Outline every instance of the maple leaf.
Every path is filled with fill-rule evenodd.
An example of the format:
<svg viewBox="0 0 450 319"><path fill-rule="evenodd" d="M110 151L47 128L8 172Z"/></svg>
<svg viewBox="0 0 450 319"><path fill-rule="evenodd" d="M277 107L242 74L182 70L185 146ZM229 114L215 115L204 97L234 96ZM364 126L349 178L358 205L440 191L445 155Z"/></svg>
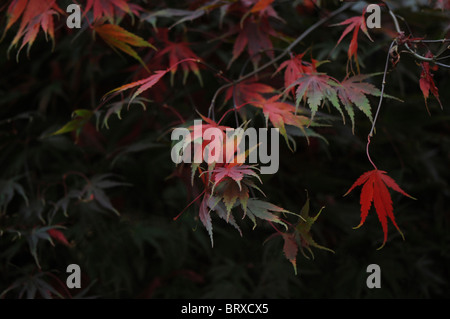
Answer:
<svg viewBox="0 0 450 319"><path fill-rule="evenodd" d="M281 235L284 241L283 250L286 258L290 261L294 268L295 274L297 274L296 256L299 248L306 259L310 259L305 253L303 248L305 247L314 259L314 255L311 249L311 246L316 248L334 253L334 251L324 246L318 244L312 237L311 232L311 228L319 216L323 208L319 212L315 217L309 217L309 196L307 199L303 207L302 207L300 215L296 215L299 219L298 223L294 227L293 231L283 233L279 231L269 237L266 241L274 237Z"/></svg>
<svg viewBox="0 0 450 319"><path fill-rule="evenodd" d="M276 215L273 213L290 213L289 211L268 202L253 198L249 198L247 205L247 216L252 220L254 224L254 229L256 226L256 217L270 222L274 222L283 225L287 229L287 225Z"/></svg>
<svg viewBox="0 0 450 319"><path fill-rule="evenodd" d="M220 182L226 177L228 177L235 181L241 189L241 181L245 175L257 177L259 180L259 176L254 172L255 167L248 165L230 163L226 163L225 166L216 168L211 172L214 172L214 185Z"/></svg>
<svg viewBox="0 0 450 319"><path fill-rule="evenodd" d="M103 40L114 49L118 49L127 54L131 56L137 60L146 68L145 64L134 49L130 46L139 47L148 47L152 48L156 50L156 48L147 41L136 35L128 31L117 25L111 24L103 24L94 26L95 33L98 33Z"/></svg>
<svg viewBox="0 0 450 319"><path fill-rule="evenodd" d="M159 32L160 36L163 40L164 44L164 48L159 52L155 58L158 58L167 55L169 60L169 66L171 69L171 83L173 83L173 77L176 72L178 68L178 62L182 60L190 59L197 60L201 60L191 49L188 42L173 42L168 39L168 34L167 29L160 29ZM188 61L180 66L183 70L183 84L187 83L186 82L189 71L192 71L198 79L202 87L203 83L199 68L197 63L193 61Z"/></svg>
<svg viewBox="0 0 450 319"><path fill-rule="evenodd" d="M352 124L352 129L354 132L354 112L352 106L353 105L357 106L373 123L372 111L371 113L370 103L366 95L380 96L381 91L372 84L367 82L361 82L372 75L356 75L346 79L339 84L336 88L338 96L340 100L350 117Z"/></svg>
<svg viewBox="0 0 450 319"><path fill-rule="evenodd" d="M337 24L331 25L336 26L348 25L337 42L336 46L342 41L345 36L353 30L352 38L347 52L349 61L353 57L357 63L358 36L359 30L362 30L367 37L373 42L368 32L364 15L364 11L362 15L349 18Z"/></svg>
<svg viewBox="0 0 450 319"><path fill-rule="evenodd" d="M17 53L16 58L17 59L22 48L28 44L27 55L36 38L41 27L44 32L46 37L50 36L54 46L54 26L53 15L58 15L58 13L64 13L59 7L56 2L56 0L13 0L10 4L7 11L8 21L2 37L6 34L7 30L21 18L19 28L8 49L8 54L12 47L14 47L18 45L20 39L23 37L21 45Z"/></svg>
<svg viewBox="0 0 450 319"><path fill-rule="evenodd" d="M309 70L302 59L305 53L301 53L303 54L291 55L291 58L281 63L277 70L275 71L274 75L281 71L283 69L285 69L284 76L284 85L286 88L290 88L291 93L293 94L295 93L295 89L293 85L297 79L301 77L304 73L308 73Z"/></svg>
<svg viewBox="0 0 450 319"><path fill-rule="evenodd" d="M215 196L224 203L226 213L227 221L230 216L230 212L239 199L239 203L244 211L244 217L247 211L247 204L249 197L249 187L245 181L239 182L239 186L236 182L229 178L226 178L213 190L210 192L214 192L214 196Z"/></svg>
<svg viewBox="0 0 450 319"><path fill-rule="evenodd" d="M142 8L137 5L133 4L128 4L129 0L87 0L83 15L85 15L89 10L93 9L94 20L99 20L104 17L111 23L113 23L115 17L122 13L133 14L138 15Z"/></svg>
<svg viewBox="0 0 450 319"><path fill-rule="evenodd" d="M130 99L129 102L130 103L139 95L153 86L170 70L167 69L165 70L159 70L154 72L154 74L144 79L127 84L112 90L105 94L103 98L104 98L108 95L115 92L120 92L139 86L139 87Z"/></svg>
<svg viewBox="0 0 450 319"><path fill-rule="evenodd" d="M227 102L233 97L236 105L242 105L246 103L258 102L263 102L266 100L263 95L267 93L272 93L276 90L267 84L259 83L254 79L249 79L241 82L228 88L225 92L225 96L224 101Z"/></svg>
<svg viewBox="0 0 450 319"><path fill-rule="evenodd" d="M209 194L210 193L205 193L202 200L200 204L199 213L199 218L202 223L206 229L210 237L211 244L212 248L214 246L213 235L213 229L212 224L211 211L215 211L219 217L223 219L228 223L232 224L239 232L242 237L242 233L233 216L226 212L226 210L223 206L223 203L219 202L218 198Z"/></svg>
<svg viewBox="0 0 450 319"><path fill-rule="evenodd" d="M261 18L257 19L251 16L243 21L242 27L236 26L232 32L239 32L234 44L232 52L232 58L228 65L228 69L234 61L240 56L246 47L250 58L255 67L258 64L261 58L261 54L258 53L266 52L266 53L270 58L274 59L274 52L271 50L273 46L269 35L276 36L276 33L271 26L266 15Z"/></svg>
<svg viewBox="0 0 450 319"><path fill-rule="evenodd" d="M318 218L322 211L324 207L318 212L316 216L312 217L309 215L310 207L309 201L309 197L307 197L306 201L300 213L301 218L295 228L300 238L301 245L300 248L302 253L305 257L309 259L309 257L304 253L303 248L304 246L308 251L314 259L314 255L310 247L311 246L323 250L329 251L334 253L334 251L324 246L318 244L312 237L311 233L311 229L313 225Z"/></svg>
<svg viewBox="0 0 450 319"><path fill-rule="evenodd" d="M55 229L50 229L46 231L50 236L52 238L60 242L66 246L71 246L67 239L62 231Z"/></svg>
<svg viewBox="0 0 450 319"><path fill-rule="evenodd" d="M313 74L305 74L294 82L294 85L298 85L296 92L296 105L298 106L303 98L307 103L312 113L310 118L314 118L315 114L318 110L318 108L322 101L329 100L332 104L340 113L345 124L345 118L339 103L335 87L338 86L338 82L326 74L320 73Z"/></svg>
<svg viewBox="0 0 450 319"><path fill-rule="evenodd" d="M437 100L442 108L442 104L439 98L438 88L436 86L433 79L433 74L431 73L432 69L434 71L438 69L437 64L431 67L429 62L422 62L421 65L422 69L419 82L420 88L422 92L424 97L425 103L428 113L430 113L428 108L427 101L430 91ZM432 57L431 51L426 54L426 57Z"/></svg>
<svg viewBox="0 0 450 319"><path fill-rule="evenodd" d="M385 171L381 171L377 169L374 169L363 174L358 178L344 196L348 194L357 186L363 185L360 198L361 210L361 221L359 225L354 228L358 228L363 225L369 212L370 208L373 203L384 233L384 240L382 246L377 249L380 249L384 246L387 239L388 227L388 217L404 239L404 236L397 224L393 212L392 200L387 186L407 197L414 199L415 198L403 191L393 179L387 175Z"/></svg>
<svg viewBox="0 0 450 319"><path fill-rule="evenodd" d="M46 137L63 134L71 132L75 132L75 143L78 143L78 139L80 134L82 130L92 117L95 113L93 111L85 109L76 109L72 114L72 120L67 123L62 127L56 131L48 135Z"/></svg>
<svg viewBox="0 0 450 319"><path fill-rule="evenodd" d="M257 108L262 108L266 121L270 121L275 128L278 128L288 144L288 137L286 131L285 124L291 125L297 127L303 131L305 125L312 125L314 124L311 119L303 115L296 114L296 106L287 103L279 101L280 95L275 95L263 101L253 103Z"/></svg>
<svg viewBox="0 0 450 319"><path fill-rule="evenodd" d="M294 268L295 274L296 276L297 274L297 265L296 258L298 251L298 246L295 233L282 233L283 241L284 239L283 251L285 255L286 258L290 261Z"/></svg>
<svg viewBox="0 0 450 319"><path fill-rule="evenodd" d="M164 70L158 70L154 72L154 74L146 78L126 84L110 91L105 94L102 99L106 98L109 95L115 92L119 93L120 92L139 86L139 87L133 95L129 100L129 104L138 96L145 91L149 89L155 85L166 73L170 71L170 68ZM182 63L190 61L196 61L193 59L186 59L178 62L176 65Z"/></svg>
<svg viewBox="0 0 450 319"><path fill-rule="evenodd" d="M266 10L268 10L271 5L274 1L275 0L258 0L253 6L250 11L252 13L263 12Z"/></svg>

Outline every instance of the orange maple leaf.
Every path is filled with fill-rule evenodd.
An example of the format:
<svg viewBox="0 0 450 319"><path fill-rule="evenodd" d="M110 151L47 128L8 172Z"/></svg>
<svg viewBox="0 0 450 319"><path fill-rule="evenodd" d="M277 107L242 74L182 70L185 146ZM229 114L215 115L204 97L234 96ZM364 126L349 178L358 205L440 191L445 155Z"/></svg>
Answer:
<svg viewBox="0 0 450 319"><path fill-rule="evenodd" d="M45 34L45 35L50 37L54 46L54 26L53 15L58 15L58 13L64 13L58 6L55 0L13 0L10 4L7 10L8 20L3 36L6 34L7 30L21 18L19 28L8 49L8 54L12 47L14 47L18 45L20 39L23 38L22 43L17 53L17 59L22 48L28 44L27 54L29 54L30 49L36 38L41 27Z"/></svg>

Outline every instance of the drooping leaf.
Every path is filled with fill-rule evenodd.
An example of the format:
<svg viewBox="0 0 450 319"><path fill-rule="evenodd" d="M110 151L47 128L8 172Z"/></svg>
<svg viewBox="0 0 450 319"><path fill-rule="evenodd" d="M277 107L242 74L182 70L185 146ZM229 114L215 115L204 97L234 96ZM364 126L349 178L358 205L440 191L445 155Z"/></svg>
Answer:
<svg viewBox="0 0 450 319"><path fill-rule="evenodd" d="M25 202L28 207L29 202L28 198L22 185L17 182L20 177L16 177L8 180L0 180L0 211L5 212L8 205L13 198L15 194L20 195Z"/></svg>
<svg viewBox="0 0 450 319"><path fill-rule="evenodd" d="M381 94L380 90L370 83L361 81L371 76L369 75L357 75L346 79L341 82L336 88L339 99L343 105L350 117L352 124L352 129L354 129L354 118L353 105L357 106L373 123L373 118L370 106L370 103L366 95L378 96Z"/></svg>
<svg viewBox="0 0 450 319"><path fill-rule="evenodd" d="M84 15L92 9L94 20L100 20L105 17L109 22L113 23L115 17L119 16L124 13L138 15L142 8L135 4L128 3L130 0L86 0L86 6L84 10Z"/></svg>
<svg viewBox="0 0 450 319"><path fill-rule="evenodd" d="M199 18L203 16L212 10L227 5L227 3L220 0L213 0L192 10L188 10L169 8L163 9L143 15L140 19L150 22L156 30L157 18L163 17L164 18L171 18L177 20L168 28L171 29L177 25L183 23L187 21L192 21Z"/></svg>
<svg viewBox="0 0 450 319"><path fill-rule="evenodd" d="M189 59L186 63L180 64L183 71L183 84L185 84L187 79L188 74L190 71L194 73L200 83L203 87L203 83L198 64L193 60L200 60L200 58L194 53L190 47L188 42L173 42L168 39L168 34L167 29L159 29L158 35L162 38L164 44L164 48L156 55L155 59L164 56L168 56L170 72L171 74L171 83L173 83L173 77L176 72L178 68L179 62L183 60Z"/></svg>
<svg viewBox="0 0 450 319"><path fill-rule="evenodd" d="M70 247L71 246L63 232L57 229L53 228L46 231L50 235L50 237L58 241L66 246Z"/></svg>
<svg viewBox="0 0 450 319"><path fill-rule="evenodd" d="M284 253L286 258L291 262L294 268L295 274L296 276L297 274L297 265L296 258L298 251L298 245L295 237L295 233L283 233L282 236L284 241L283 250Z"/></svg>
<svg viewBox="0 0 450 319"><path fill-rule="evenodd" d="M110 91L104 95L104 99L107 95L109 95L115 92L120 92L139 86L139 87L129 100L129 104L130 103L138 96L145 91L149 89L155 85L169 70L169 69L165 70L159 70L154 72L154 74L144 79L127 84L117 88Z"/></svg>
<svg viewBox="0 0 450 319"><path fill-rule="evenodd" d="M102 24L94 26L95 33L98 33L103 40L114 49L118 49L123 52L129 55L137 60L146 68L145 64L139 56L137 52L131 46L138 47L149 47L156 50L156 48L147 41L140 37L126 30L118 25L110 24Z"/></svg>
<svg viewBox="0 0 450 319"><path fill-rule="evenodd" d="M269 221L270 222L274 222L283 225L287 229L287 225L276 215L273 213L290 213L289 211L268 202L253 198L249 198L247 205L247 215L251 218L254 223L254 227L256 227L256 221L254 217Z"/></svg>
<svg viewBox="0 0 450 319"><path fill-rule="evenodd" d="M113 212L117 215L120 215L119 211L112 204L110 199L105 192L105 189L113 187L122 186L131 186L130 184L116 181L111 178L113 174L102 174L93 176L91 180L87 184L84 188L82 192L85 198L84 202L85 201L89 202L94 201L101 209L105 209Z"/></svg>
<svg viewBox="0 0 450 319"><path fill-rule="evenodd" d="M242 238L242 232L239 226L234 218L232 214L228 213L222 202L218 201L215 197L216 196L211 196L208 203L208 206L217 213L218 216L237 229L241 236Z"/></svg>
<svg viewBox="0 0 450 319"><path fill-rule="evenodd" d="M211 218L210 213L211 212L208 206L208 203L210 196L209 194L205 194L199 208L199 216L200 220L203 224L207 230L210 237L211 244L212 248L214 243L213 240L213 233L212 222Z"/></svg>
<svg viewBox="0 0 450 319"><path fill-rule="evenodd" d="M305 74L293 83L297 85L296 94L296 105L298 106L302 99L305 100L312 112L311 118L314 118L320 104L326 100L330 101L333 106L338 110L341 115L344 122L345 123L344 115L339 103L336 88L338 84L334 79L327 75L322 73L317 73L315 74Z"/></svg>
<svg viewBox="0 0 450 319"><path fill-rule="evenodd" d="M61 128L53 133L49 134L49 136L52 136L71 132L75 132L76 140L77 141L82 129L89 121L93 115L93 111L85 109L76 109L72 114L73 120L70 121Z"/></svg>
<svg viewBox="0 0 450 319"><path fill-rule="evenodd" d="M284 74L284 84L285 88L291 88L290 91L293 94L295 94L295 89L293 86L296 80L300 78L304 73L308 73L307 66L303 64L306 63L302 59L305 53L295 55L291 55L291 58L281 63L277 70L275 71L274 75L284 69L285 69Z"/></svg>
<svg viewBox="0 0 450 319"><path fill-rule="evenodd" d="M213 170L213 174L211 178L214 184L211 191L222 200L225 205L228 215L238 199L245 215L247 211L247 207L249 196L249 185L252 189L257 187L251 187L252 184L248 183L248 182L251 177L255 177L262 183L261 179L255 171L253 171L253 167L246 165L234 165L230 167L225 166L217 168Z"/></svg>
<svg viewBox="0 0 450 319"><path fill-rule="evenodd" d="M216 168L213 171L214 174L213 177L215 185L219 183L226 177L227 177L235 181L237 185L241 188L241 180L246 176L253 176L259 178L258 174L254 171L254 167L247 165L236 165L232 163L227 163L225 166Z"/></svg>
<svg viewBox="0 0 450 319"><path fill-rule="evenodd" d="M389 192L387 186L407 197L414 199L415 198L403 191L393 179L387 175L385 171L381 171L377 169L374 169L363 174L358 178L344 196L348 194L357 186L363 185L360 198L361 210L361 221L359 225L354 228L358 228L363 225L373 202L379 220L382 226L384 237L383 243L379 250L385 245L387 239L388 229L388 218L390 219L404 240L403 234L395 221L395 218L393 212L392 200Z"/></svg>
<svg viewBox="0 0 450 319"><path fill-rule="evenodd" d="M253 105L259 108L262 108L266 121L270 121L274 127L279 129L280 133L285 139L289 146L288 138L286 132L285 124L294 126L299 128L303 131L304 126L313 124L310 118L303 115L296 114L296 107L286 102L279 101L280 95L275 95L268 99L253 103Z"/></svg>
<svg viewBox="0 0 450 319"><path fill-rule="evenodd" d="M248 55L255 66L259 63L261 57L260 53L265 52L270 58L274 58L274 52L271 50L273 46L269 35L277 36L276 32L272 28L266 15L257 19L253 15L244 20L242 27L236 26L234 31L239 33L234 43L232 54L232 57L228 65L228 67L241 55L247 46Z"/></svg>
<svg viewBox="0 0 450 319"><path fill-rule="evenodd" d="M430 66L430 62L421 62L421 67L422 69L419 82L420 88L422 92L424 97L425 103L428 113L430 113L427 102L430 91L439 103L442 109L442 104L439 98L439 93L437 88L433 79L433 75L430 71L436 71L439 67L436 65ZM429 57L433 57L430 51L424 56Z"/></svg>
<svg viewBox="0 0 450 319"><path fill-rule="evenodd" d="M155 85L160 79L174 67L179 64L188 62L192 61L196 61L196 60L189 58L177 62L177 63L170 68L163 70L158 70L154 72L154 74L146 78L126 84L110 91L103 96L103 100L107 96L115 92L120 92L139 86L139 87L129 100L129 104L132 103L135 98L145 91L149 89Z"/></svg>
<svg viewBox="0 0 450 319"><path fill-rule="evenodd" d="M365 17L363 11L363 15L352 17L345 20L340 23L331 26L337 26L348 25L337 42L336 46L342 41L345 36L353 30L352 38L347 52L349 61L353 56L356 63L358 60L357 56L358 42L358 36L359 30L362 30L365 35L373 42L369 34L367 29Z"/></svg>
<svg viewBox="0 0 450 319"><path fill-rule="evenodd" d="M17 53L17 59L22 48L26 45L28 45L28 54L36 38L41 27L44 32L46 37L49 35L54 44L54 23L53 16L64 12L59 7L56 2L56 0L13 0L10 4L7 11L8 21L4 31L3 36L5 35L9 28L21 18L19 28L8 49L8 53L12 47L16 47L18 44L20 39L23 38L22 43Z"/></svg>
<svg viewBox="0 0 450 319"><path fill-rule="evenodd" d="M299 235L301 244L300 248L302 253L305 257L309 259L303 250L303 246L307 249L314 259L314 255L310 247L314 247L319 249L328 251L334 253L334 251L328 248L317 243L313 238L311 233L311 229L313 225L318 218L323 209L323 208L318 212L316 216L311 217L309 213L310 209L309 198L308 196L307 199L301 211L300 216L302 217L299 221L296 227L296 231Z"/></svg>
<svg viewBox="0 0 450 319"><path fill-rule="evenodd" d="M275 0L258 0L251 9L250 12L254 13L266 10L274 1Z"/></svg>
<svg viewBox="0 0 450 319"><path fill-rule="evenodd" d="M262 94L273 93L276 89L266 84L260 83L253 79L249 79L241 82L228 88L225 92L225 97L224 101L226 102L233 98L236 106L242 105L246 103L250 103L259 101L262 102L266 100Z"/></svg>

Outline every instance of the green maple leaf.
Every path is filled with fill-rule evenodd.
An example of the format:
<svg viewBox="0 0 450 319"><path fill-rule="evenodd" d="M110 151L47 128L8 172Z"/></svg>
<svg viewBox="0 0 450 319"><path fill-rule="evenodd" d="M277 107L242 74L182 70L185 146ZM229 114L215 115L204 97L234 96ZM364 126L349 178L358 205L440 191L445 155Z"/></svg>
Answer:
<svg viewBox="0 0 450 319"><path fill-rule="evenodd" d="M302 99L306 101L312 113L310 118L313 118L318 109L319 105L326 100L330 101L333 106L339 111L345 124L345 120L343 112L341 108L335 88L338 84L336 81L327 75L322 73L316 73L314 74L307 74L296 80L293 85L298 85L296 92L296 105L298 106Z"/></svg>
<svg viewBox="0 0 450 319"><path fill-rule="evenodd" d="M274 212L279 213L291 213L283 208L282 208L271 203L256 199L252 198L248 199L247 206L247 216L252 220L254 224L254 229L256 226L256 217L270 222L274 222L283 225L287 229L287 225L278 217L280 216L275 215Z"/></svg>
<svg viewBox="0 0 450 319"><path fill-rule="evenodd" d="M314 255L310 247L311 246L320 249L329 251L333 253L335 252L328 248L318 244L313 238L311 232L311 228L319 216L322 211L324 207L323 207L316 216L312 217L309 214L310 207L309 202L309 198L307 198L306 202L301 211L300 216L302 217L296 227L296 231L300 237L301 244L300 248L302 253L305 257L309 259L309 257L304 253L303 246L307 249L314 259Z"/></svg>

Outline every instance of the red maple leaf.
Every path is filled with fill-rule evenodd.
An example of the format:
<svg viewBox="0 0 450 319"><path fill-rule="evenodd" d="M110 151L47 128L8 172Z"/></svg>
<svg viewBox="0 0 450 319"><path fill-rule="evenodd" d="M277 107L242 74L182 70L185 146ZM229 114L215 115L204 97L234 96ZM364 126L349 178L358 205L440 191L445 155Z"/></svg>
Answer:
<svg viewBox="0 0 450 319"><path fill-rule="evenodd" d="M110 92L106 93L105 96L115 92L121 92L137 86L139 86L139 87L133 95L130 100L129 103L133 100L139 95L153 86L170 70L168 69L164 70L162 70L154 71L156 72L152 75L144 79L127 84L110 91Z"/></svg>
<svg viewBox="0 0 450 319"><path fill-rule="evenodd" d="M51 237L56 240L67 246L71 246L64 234L64 233L59 230L55 229L51 229L47 230L47 232L50 236Z"/></svg>
<svg viewBox="0 0 450 319"><path fill-rule="evenodd" d="M348 25L346 29L343 32L336 45L337 46L342 40L345 36L353 30L353 35L347 52L349 61L353 56L356 62L357 60L358 36L359 30L362 30L367 37L372 41L373 41L369 35L365 20L364 13L360 16L356 16L345 20L339 23L332 26L343 25Z"/></svg>
<svg viewBox="0 0 450 319"><path fill-rule="evenodd" d="M190 44L187 42L173 42L168 39L168 29L159 29L159 35L164 43L164 48L157 53L156 59L167 55L169 60L169 66L171 69L171 83L173 83L173 77L176 72L178 68L178 62L186 59L190 59L201 60L192 50L189 46ZM203 85L202 80L201 73L200 75L198 64L193 61L188 61L182 64L181 67L183 71L183 84L185 84L189 71L191 71L195 74L199 81L201 85Z"/></svg>
<svg viewBox="0 0 450 319"><path fill-rule="evenodd" d="M87 0L86 5L84 12L84 16L89 10L93 9L93 14L94 20L98 20L104 17L113 23L114 18L122 15L125 13L139 15L139 11L143 11L141 7L137 5L128 3L130 0Z"/></svg>
<svg viewBox="0 0 450 319"><path fill-rule="evenodd" d="M253 6L250 11L252 13L258 13L263 14L264 12L272 9L271 4L275 1L273 0L258 0Z"/></svg>
<svg viewBox="0 0 450 319"><path fill-rule="evenodd" d="M233 97L234 101L237 107L246 103L250 103L260 101L260 102L265 100L263 94L270 93L274 93L275 89L267 84L259 83L254 79L248 79L250 80L243 81L237 84L230 87L226 90L225 95L224 101L227 102Z"/></svg>
<svg viewBox="0 0 450 319"><path fill-rule="evenodd" d="M274 59L274 52L271 50L273 46L269 35L275 36L277 35L270 24L267 15L257 18L252 15L243 21L242 27L238 24L232 32L239 32L234 44L232 54L232 58L228 65L228 67L240 56L246 47L250 58L254 65L258 64L261 58L261 54L258 54L264 52L271 58Z"/></svg>
<svg viewBox="0 0 450 319"><path fill-rule="evenodd" d="M129 104L140 94L154 86L165 74L171 70L171 68L176 67L178 64L197 60L191 59L185 59L178 62L170 68L163 70L158 70L154 72L154 74L146 78L126 84L110 91L104 95L103 99L108 95L115 92L120 92L139 86L139 87L133 95L129 101Z"/></svg>
<svg viewBox="0 0 450 319"><path fill-rule="evenodd" d="M427 101L430 91L434 96L437 100L442 108L442 104L439 98L438 88L436 86L433 79L433 74L431 74L431 70L435 71L438 69L437 64L431 67L429 62L422 62L421 64L422 70L419 83L422 92L425 100L425 103L428 113L430 113L428 108ZM432 57L431 51L426 54L426 57Z"/></svg>
<svg viewBox="0 0 450 319"><path fill-rule="evenodd" d="M351 192L355 187L364 184L361 191L360 201L361 207L361 221L359 225L354 228L358 228L363 225L373 202L377 214L383 230L384 236L384 240L382 246L378 249L380 249L384 246L387 239L388 227L387 223L389 218L404 239L404 237L396 222L393 212L392 200L389 192L387 186L409 198L415 199L400 188L396 182L383 171L376 169L363 174L358 178L344 196Z"/></svg>
<svg viewBox="0 0 450 319"><path fill-rule="evenodd" d="M58 6L55 0L13 0L10 4L7 11L8 21L4 33L21 17L20 25L18 30L8 49L8 53L12 47L17 46L19 40L23 37L21 46L17 54L18 55L23 47L28 43L28 53L35 40L40 28L44 31L45 35L50 37L54 42L54 26L53 15L57 15L59 13L64 13Z"/></svg>
<svg viewBox="0 0 450 319"><path fill-rule="evenodd" d="M274 75L284 69L285 69L284 74L284 86L287 88L291 87L290 92L295 95L295 90L294 85L296 81L305 74L310 74L316 72L315 62L318 62L313 59L313 64L306 62L302 60L305 53L295 55L291 55L291 58L281 63L277 70L275 71Z"/></svg>
<svg viewBox="0 0 450 319"><path fill-rule="evenodd" d="M242 163L226 163L224 166L216 168L212 171L214 172L213 179L215 185L219 183L224 179L228 177L236 182L240 189L241 187L241 180L246 176L256 176L259 180L259 176L255 172L253 166L245 165L240 164Z"/></svg>
<svg viewBox="0 0 450 319"><path fill-rule="evenodd" d="M270 121L274 127L279 129L281 134L285 137L287 143L288 141L285 124L295 126L303 130L305 125L311 124L311 120L307 117L302 115L298 115L296 108L294 105L279 101L280 95L276 95L269 98L253 103L257 107L262 108L266 121Z"/></svg>

